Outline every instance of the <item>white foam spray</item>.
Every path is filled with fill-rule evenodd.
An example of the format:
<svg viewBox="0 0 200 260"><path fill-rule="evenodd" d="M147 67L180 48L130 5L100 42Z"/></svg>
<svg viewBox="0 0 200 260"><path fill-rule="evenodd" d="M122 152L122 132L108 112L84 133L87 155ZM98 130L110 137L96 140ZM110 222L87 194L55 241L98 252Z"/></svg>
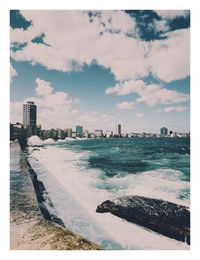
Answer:
<svg viewBox="0 0 200 260"><path fill-rule="evenodd" d="M187 244L166 237L121 219L109 213L100 214L96 212L96 206L108 199L112 199L124 195L131 195L135 194L164 199L181 204L189 205L189 199L183 200L178 199L178 194L183 187L187 189L189 184L180 180L181 172L168 169L144 172L136 175L131 174L124 176L119 174L111 178L101 178L102 174L101 170L97 169L92 169L88 167L87 159L91 155L88 151L80 152L75 152L61 146L55 145L48 145L44 148L34 149L30 147L30 151L31 155L29 159L32 166L38 174L38 179L43 182L52 202L53 202L57 215L62 219L67 228L82 235L108 249L136 249L140 250L155 249L190 249Z"/></svg>

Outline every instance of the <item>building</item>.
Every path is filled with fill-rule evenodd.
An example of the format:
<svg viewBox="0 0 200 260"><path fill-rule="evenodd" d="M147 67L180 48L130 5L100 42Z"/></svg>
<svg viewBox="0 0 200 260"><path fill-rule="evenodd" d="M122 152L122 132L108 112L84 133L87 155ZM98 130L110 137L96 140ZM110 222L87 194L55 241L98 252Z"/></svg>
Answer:
<svg viewBox="0 0 200 260"><path fill-rule="evenodd" d="M43 137L44 139L48 139L52 137L51 132L51 130L44 130Z"/></svg>
<svg viewBox="0 0 200 260"><path fill-rule="evenodd" d="M162 136L167 136L168 134L168 129L166 127L162 127L160 130L161 137Z"/></svg>
<svg viewBox="0 0 200 260"><path fill-rule="evenodd" d="M89 138L89 131L88 130L84 130L83 135L84 138Z"/></svg>
<svg viewBox="0 0 200 260"><path fill-rule="evenodd" d="M61 129L59 128L55 129L57 130L57 135L58 139L64 139L65 138L64 133L65 132Z"/></svg>
<svg viewBox="0 0 200 260"><path fill-rule="evenodd" d="M121 124L116 124L115 131L115 135L117 136L121 136Z"/></svg>
<svg viewBox="0 0 200 260"><path fill-rule="evenodd" d="M76 136L78 137L82 137L83 135L83 127L79 125L77 126L76 127Z"/></svg>
<svg viewBox="0 0 200 260"><path fill-rule="evenodd" d="M58 131L57 130L52 128L51 131L51 138L55 139L56 141L58 138Z"/></svg>
<svg viewBox="0 0 200 260"><path fill-rule="evenodd" d="M17 139L19 140L27 137L26 134L27 133L25 127L23 125L18 122L15 124L10 124L10 140L14 140Z"/></svg>
<svg viewBox="0 0 200 260"><path fill-rule="evenodd" d="M75 138L77 134L76 132L72 131L72 138Z"/></svg>
<svg viewBox="0 0 200 260"><path fill-rule="evenodd" d="M36 134L36 129L37 113L37 108L33 101L28 101L27 104L23 104L23 125L27 128L28 136L32 136L32 135Z"/></svg>
<svg viewBox="0 0 200 260"><path fill-rule="evenodd" d="M90 133L89 135L91 139L92 137L92 139L96 137L95 134L96 133Z"/></svg>
<svg viewBox="0 0 200 260"><path fill-rule="evenodd" d="M71 139L72 135L72 129L70 128L66 128L68 129L64 129L64 132L66 137L70 137Z"/></svg>
<svg viewBox="0 0 200 260"><path fill-rule="evenodd" d="M41 130L42 126L41 125L37 125L36 128L36 135L40 137L41 137Z"/></svg>
<svg viewBox="0 0 200 260"><path fill-rule="evenodd" d="M99 129L96 129L95 132L95 136L98 138L102 138L103 136L103 131Z"/></svg>
<svg viewBox="0 0 200 260"><path fill-rule="evenodd" d="M110 138L113 137L113 131L107 130L106 129L105 136L106 138Z"/></svg>

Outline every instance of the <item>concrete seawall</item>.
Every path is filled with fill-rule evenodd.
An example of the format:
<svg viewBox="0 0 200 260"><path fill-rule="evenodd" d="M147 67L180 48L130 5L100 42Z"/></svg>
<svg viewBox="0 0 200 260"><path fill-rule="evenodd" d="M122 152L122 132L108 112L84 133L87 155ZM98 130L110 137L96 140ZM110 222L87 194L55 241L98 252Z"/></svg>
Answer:
<svg viewBox="0 0 200 260"><path fill-rule="evenodd" d="M42 198L40 193L40 189L37 190L37 184L39 188L43 184L37 181L37 176L34 172L31 172L31 167L27 162L18 142L15 141L11 142L10 151L11 160L10 183L10 249L13 250L102 250L102 248L96 244L62 226L62 221L59 219L54 219L57 223L54 222L46 209L42 205Z"/></svg>

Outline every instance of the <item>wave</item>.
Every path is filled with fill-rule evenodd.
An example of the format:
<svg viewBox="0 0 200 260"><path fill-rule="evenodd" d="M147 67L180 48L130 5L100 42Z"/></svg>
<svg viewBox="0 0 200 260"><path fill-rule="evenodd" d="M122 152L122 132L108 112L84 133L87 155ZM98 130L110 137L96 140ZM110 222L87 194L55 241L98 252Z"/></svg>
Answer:
<svg viewBox="0 0 200 260"><path fill-rule="evenodd" d="M28 138L28 145L31 146L48 144L61 143L69 141L82 140L89 140L86 138L81 138L77 137L75 138L67 137L64 139L58 139L56 142L54 139L50 138L43 140L38 137L38 136L35 135Z"/></svg>
<svg viewBox="0 0 200 260"><path fill-rule="evenodd" d="M31 165L38 174L38 179L42 181L54 205L58 215L63 221L66 227L77 233L78 233L108 249L189 249L188 245L147 230L134 224L122 220L110 214L100 214L96 213L96 207L105 200L115 198L121 195L135 194L164 199L175 202L182 202L188 204L187 198L183 201L177 197L182 187L188 189L188 184L184 186L182 181L180 180L181 172L168 169L145 172L137 175L128 175L120 173L111 178L105 177L104 173L101 169L89 168L88 160L93 153L86 151L71 151L68 147L56 145L56 141L52 146L46 146L46 148L30 149L30 156L29 160Z"/></svg>

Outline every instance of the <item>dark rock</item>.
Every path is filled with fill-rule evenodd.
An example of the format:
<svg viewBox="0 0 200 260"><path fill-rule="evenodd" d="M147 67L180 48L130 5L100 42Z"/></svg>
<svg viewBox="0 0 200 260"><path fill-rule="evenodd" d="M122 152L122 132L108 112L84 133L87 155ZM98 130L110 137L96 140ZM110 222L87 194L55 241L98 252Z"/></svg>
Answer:
<svg viewBox="0 0 200 260"><path fill-rule="evenodd" d="M188 208L177 204L162 200L143 197L141 196L123 196L111 201L109 200L104 202L97 207L96 212L102 213L106 212L110 212L113 214L126 220L140 225L171 238L181 241L186 242L190 245L190 212Z"/></svg>
<svg viewBox="0 0 200 260"><path fill-rule="evenodd" d="M40 181L38 179L38 184L39 190L43 193L45 190L44 184Z"/></svg>

